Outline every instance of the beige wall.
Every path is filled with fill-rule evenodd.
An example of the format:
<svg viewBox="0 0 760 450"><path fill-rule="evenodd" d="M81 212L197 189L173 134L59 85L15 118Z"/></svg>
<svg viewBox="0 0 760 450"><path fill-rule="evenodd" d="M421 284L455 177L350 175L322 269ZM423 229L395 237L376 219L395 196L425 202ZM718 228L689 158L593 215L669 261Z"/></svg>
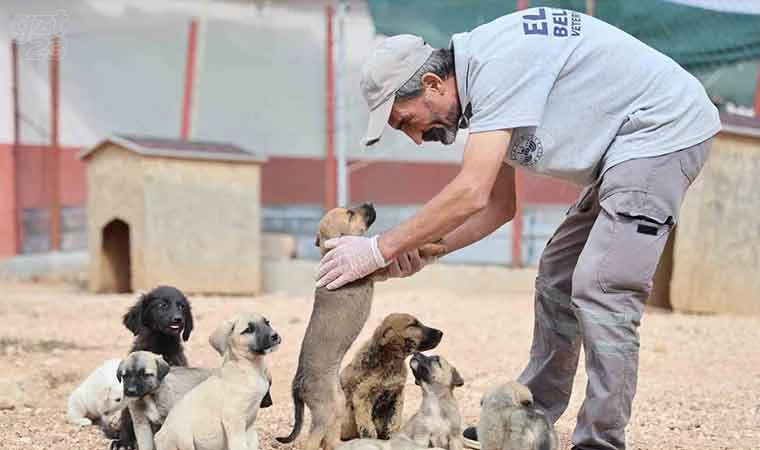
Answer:
<svg viewBox="0 0 760 450"><path fill-rule="evenodd" d="M88 191L87 203L88 219L88 247L90 252L89 275L91 290L97 292L110 290L114 277L110 272L101 252L102 248L102 228L113 219L121 219L130 226L131 251L130 255L132 271L131 276L133 286L143 285L142 256L141 248L144 241L143 228L143 198L141 185L142 169L141 159L133 153L112 145L105 148L92 158L88 159L87 175Z"/></svg>
<svg viewBox="0 0 760 450"><path fill-rule="evenodd" d="M150 270L145 274L144 283L147 287L167 282L190 292L227 293L256 293L261 291L260 209L260 169L258 165L157 158L145 158L144 162L145 172L145 215L150 220L145 230L144 257L146 266Z"/></svg>
<svg viewBox="0 0 760 450"><path fill-rule="evenodd" d="M687 195L685 199L675 242L673 275L671 283L671 302L675 310L743 314L760 314L760 139L721 132L717 139L707 163Z"/></svg>

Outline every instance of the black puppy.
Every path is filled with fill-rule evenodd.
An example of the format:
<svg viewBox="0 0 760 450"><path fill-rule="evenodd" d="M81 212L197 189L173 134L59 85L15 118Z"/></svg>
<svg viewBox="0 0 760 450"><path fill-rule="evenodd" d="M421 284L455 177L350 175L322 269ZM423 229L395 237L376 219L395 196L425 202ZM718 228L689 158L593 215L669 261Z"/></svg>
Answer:
<svg viewBox="0 0 760 450"><path fill-rule="evenodd" d="M123 323L135 336L130 352L143 350L158 354L171 366L188 366L181 342L188 340L193 328L193 319L190 304L184 294L178 289L168 286L160 286L141 296L123 317ZM111 443L111 449L133 449L137 447L132 421L128 409L124 408L122 412L118 439L114 439Z"/></svg>
<svg viewBox="0 0 760 450"><path fill-rule="evenodd" d="M141 297L123 317L123 324L136 336L130 352L145 350L161 355L170 366L187 366L187 362L180 339L180 333L184 342L188 340L193 328L193 319L190 305L183 293L174 287L166 286L159 286Z"/></svg>

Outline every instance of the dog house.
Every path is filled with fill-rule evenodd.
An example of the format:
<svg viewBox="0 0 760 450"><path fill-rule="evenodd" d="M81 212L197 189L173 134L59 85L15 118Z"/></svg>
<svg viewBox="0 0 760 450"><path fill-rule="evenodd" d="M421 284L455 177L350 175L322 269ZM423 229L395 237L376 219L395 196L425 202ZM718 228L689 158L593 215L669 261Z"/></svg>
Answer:
<svg viewBox="0 0 760 450"><path fill-rule="evenodd" d="M262 158L235 145L212 142L189 141L120 135L107 138L79 155L87 167L88 196L87 200L89 263L89 289L95 292L129 292L135 290L148 290L160 284L169 284L191 293L254 294L260 292L262 284L260 179Z"/></svg>
<svg viewBox="0 0 760 450"><path fill-rule="evenodd" d="M672 307L677 310L710 313L727 313L741 315L760 315L760 278L757 273L760 260L760 174L760 119L723 115L723 129L714 142L709 159L685 198L677 231L673 253L673 270L670 291Z"/></svg>

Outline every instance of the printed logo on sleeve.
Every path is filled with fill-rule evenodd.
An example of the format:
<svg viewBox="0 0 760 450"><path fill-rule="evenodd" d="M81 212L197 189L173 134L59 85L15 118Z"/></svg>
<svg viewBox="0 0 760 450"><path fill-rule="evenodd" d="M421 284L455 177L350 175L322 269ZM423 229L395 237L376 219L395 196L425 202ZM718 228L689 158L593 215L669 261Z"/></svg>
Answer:
<svg viewBox="0 0 760 450"><path fill-rule="evenodd" d="M564 38L570 36L576 37L581 35L581 16L578 12L561 9L551 10L550 18L547 14L547 8L538 8L537 12L532 14L527 14L522 17L523 30L525 35L541 35L546 36L551 35L555 37Z"/></svg>
<svg viewBox="0 0 760 450"><path fill-rule="evenodd" d="M515 140L510 149L510 153L509 158L522 166L529 167L534 167L542 157L544 152L542 143L539 138L533 134L522 134Z"/></svg>

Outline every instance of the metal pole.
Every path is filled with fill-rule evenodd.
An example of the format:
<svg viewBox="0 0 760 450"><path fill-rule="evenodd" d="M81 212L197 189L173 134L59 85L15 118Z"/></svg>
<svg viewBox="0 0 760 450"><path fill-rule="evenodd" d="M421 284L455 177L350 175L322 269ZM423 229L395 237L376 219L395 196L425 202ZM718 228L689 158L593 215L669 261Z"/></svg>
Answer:
<svg viewBox="0 0 760 450"><path fill-rule="evenodd" d="M192 101L195 60L196 41L198 24L197 20L193 19L189 25L188 38L186 56L185 75L181 116L181 124L180 135L181 139L185 140L189 139L190 133L190 116Z"/></svg>
<svg viewBox="0 0 760 450"><path fill-rule="evenodd" d="M343 0L338 4L337 19L337 70L335 76L337 141L337 204L341 206L347 206L349 202L348 172L347 167L348 133L346 96L344 90L344 83L346 71L345 62L345 31L344 26L347 9L347 5Z"/></svg>
<svg viewBox="0 0 760 450"><path fill-rule="evenodd" d="M192 138L194 134L197 134L197 125L200 102L200 83L203 66L205 61L206 45L206 38L208 22L208 4L209 0L203 0L198 29L197 42L197 57L194 66L194 75L191 96L194 100L191 105L191 120L190 124L189 137Z"/></svg>
<svg viewBox="0 0 760 450"><path fill-rule="evenodd" d="M523 220L520 202L519 200L522 183L522 173L520 169L515 168L515 213L512 222L511 253L511 265L514 267L523 267L522 250L522 246ZM528 8L528 0L517 0L517 9L520 10Z"/></svg>
<svg viewBox="0 0 760 450"><path fill-rule="evenodd" d="M13 235L14 244L13 249L14 254L21 254L21 241L20 202L20 192L18 170L19 148L21 141L19 95L18 86L18 43L12 38L11 43L12 89L13 117L13 146L11 154L11 168L12 184L14 192L12 198L13 203L12 207Z"/></svg>
<svg viewBox="0 0 760 450"><path fill-rule="evenodd" d="M54 251L60 251L61 239L60 219L61 214L60 195L60 150L58 140L59 90L59 58L53 55L50 59L51 105L51 130L50 134L51 158L52 163L50 168L51 198L50 218L51 248ZM51 45L54 51L54 55L58 54L57 50L61 44L58 36L52 36Z"/></svg>
<svg viewBox="0 0 760 450"><path fill-rule="evenodd" d="M325 160L325 191L324 204L325 212L337 206L336 191L337 180L335 153L335 97L333 48L334 42L333 29L334 9L330 4L325 7L326 15L325 68L326 96L325 100L326 106L326 137Z"/></svg>
<svg viewBox="0 0 760 450"><path fill-rule="evenodd" d="M754 114L756 118L760 119L760 64L759 62L757 71L758 71L757 75L757 79L755 89L755 95Z"/></svg>

